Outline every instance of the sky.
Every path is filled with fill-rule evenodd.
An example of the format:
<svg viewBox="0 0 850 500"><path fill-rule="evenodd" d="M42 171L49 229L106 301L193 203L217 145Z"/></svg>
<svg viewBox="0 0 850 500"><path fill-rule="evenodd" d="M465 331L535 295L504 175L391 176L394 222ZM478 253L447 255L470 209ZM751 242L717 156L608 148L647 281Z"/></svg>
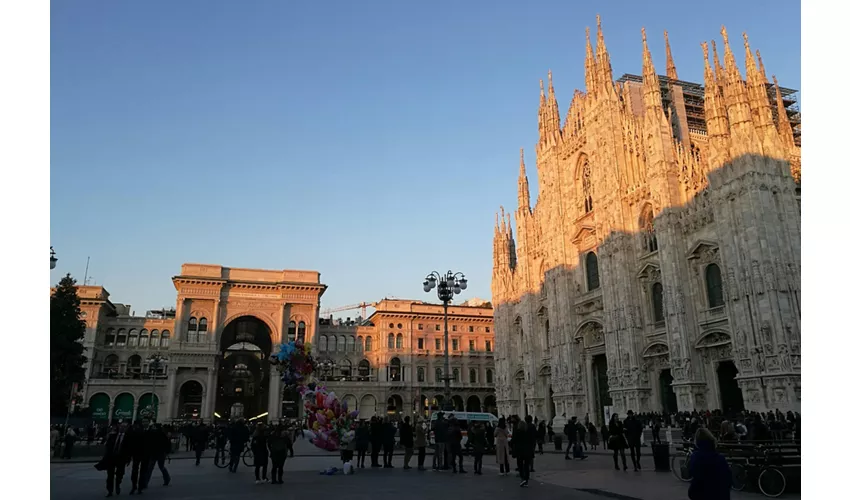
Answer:
<svg viewBox="0 0 850 500"><path fill-rule="evenodd" d="M747 31L752 48L761 50L768 75L776 74L781 86L800 89L800 4L792 1L636 2L517 2L484 0L408 2L384 0L301 2L292 1L148 0L143 2L87 1L51 2L51 241L59 259L52 282L69 272L82 284L89 256L89 284L105 285L113 301L132 305L136 313L175 304L176 295L171 279L185 262L265 269L313 269L329 287L322 298L323 309L395 297L436 301L435 291L425 295L420 284L430 271L463 271L470 285L460 298L490 297L493 228L498 207L516 210L519 149L525 147L532 194L536 192L534 148L537 138L538 81L551 69L563 119L574 88L584 89L584 32L599 13L615 77L641 71L641 27L645 27L656 68L665 73L663 30L668 30L679 79L702 83L703 65L700 42L720 38L720 25L726 25L739 66L744 66L742 31Z"/></svg>

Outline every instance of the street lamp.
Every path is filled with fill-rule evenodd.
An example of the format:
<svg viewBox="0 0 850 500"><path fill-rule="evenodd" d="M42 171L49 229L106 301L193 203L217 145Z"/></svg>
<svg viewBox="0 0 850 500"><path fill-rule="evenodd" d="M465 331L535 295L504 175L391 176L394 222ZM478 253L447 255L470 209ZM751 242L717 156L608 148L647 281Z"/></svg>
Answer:
<svg viewBox="0 0 850 500"><path fill-rule="evenodd" d="M433 272L428 275L423 283L423 289L427 294L436 287L438 299L443 302L444 310L444 389L445 393L444 400L444 410L449 410L453 409L450 397L451 390L450 385L451 378L449 364L449 345L448 322L448 306L454 295L458 295L467 288L467 280L464 274L460 272L455 273L449 271L444 275L441 276L438 272Z"/></svg>
<svg viewBox="0 0 850 500"><path fill-rule="evenodd" d="M52 246L50 248L50 268L51 270L55 269L58 259L54 250Z"/></svg>
<svg viewBox="0 0 850 500"><path fill-rule="evenodd" d="M151 411L151 419L154 424L158 416L158 402L156 394L156 377L157 373L164 363L168 363L168 358L157 352L150 355L148 359L150 374L151 372L152 386Z"/></svg>

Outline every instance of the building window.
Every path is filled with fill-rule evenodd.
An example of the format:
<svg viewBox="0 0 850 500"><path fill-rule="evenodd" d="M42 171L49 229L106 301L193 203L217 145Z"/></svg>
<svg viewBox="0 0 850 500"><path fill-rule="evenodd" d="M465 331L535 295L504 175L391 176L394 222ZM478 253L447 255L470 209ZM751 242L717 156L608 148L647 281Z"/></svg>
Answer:
<svg viewBox="0 0 850 500"><path fill-rule="evenodd" d="M287 335L287 342L294 342L296 338L297 332L296 324L295 321L290 321L288 326Z"/></svg>
<svg viewBox="0 0 850 500"><path fill-rule="evenodd" d="M721 272L718 265L712 263L707 266L705 272L705 276L709 308L719 307L724 305L725 303L723 295L723 286Z"/></svg>
<svg viewBox="0 0 850 500"><path fill-rule="evenodd" d="M420 324L417 325L418 330L422 331L424 329L424 325L420 323Z"/></svg>
<svg viewBox="0 0 850 500"><path fill-rule="evenodd" d="M362 352L363 350L364 339L363 336L358 336L357 340L357 344L356 348L357 352Z"/></svg>
<svg viewBox="0 0 850 500"><path fill-rule="evenodd" d="M396 338L396 349L400 350L403 349L403 337L401 333L399 333Z"/></svg>
<svg viewBox="0 0 850 500"><path fill-rule="evenodd" d="M103 363L103 372L107 374L116 374L119 369L119 360L117 355L113 354L107 356Z"/></svg>
<svg viewBox="0 0 850 500"><path fill-rule="evenodd" d="M442 350L441 349L441 339L435 339L435 349L438 351Z"/></svg>
<svg viewBox="0 0 850 500"><path fill-rule="evenodd" d="M334 352L338 350L337 341L338 340L336 335L331 335L328 339L328 351L330 352ZM343 348L344 346L344 338L343 340Z"/></svg>
<svg viewBox="0 0 850 500"><path fill-rule="evenodd" d="M474 327L472 326L468 326L468 332L472 333L473 331L474 333Z"/></svg>
<svg viewBox="0 0 850 500"><path fill-rule="evenodd" d="M390 329L393 329L394 327L394 323L390 323L389 326Z"/></svg>
<svg viewBox="0 0 850 500"><path fill-rule="evenodd" d="M402 381L402 376L401 361L397 358L393 358L390 363L389 370L389 380L395 382Z"/></svg>
<svg viewBox="0 0 850 500"><path fill-rule="evenodd" d="M394 349L395 343L395 339L394 334L390 333L388 336L387 347L390 350Z"/></svg>
<svg viewBox="0 0 850 500"><path fill-rule="evenodd" d="M298 323L297 340L304 342L306 337L306 322L302 321Z"/></svg>
<svg viewBox="0 0 850 500"><path fill-rule="evenodd" d="M162 331L160 346L163 348L168 348L170 343L170 333L167 329ZM152 334L152 342L153 340L153 332Z"/></svg>
<svg viewBox="0 0 850 500"><path fill-rule="evenodd" d="M485 333L490 333L490 327L485 327Z"/></svg>
<svg viewBox="0 0 850 500"><path fill-rule="evenodd" d="M443 377L442 370L441 368L435 368L435 382L439 383L442 382Z"/></svg>
<svg viewBox="0 0 850 500"><path fill-rule="evenodd" d="M366 338L365 345L365 351L368 352L372 351L372 338L371 336L367 336Z"/></svg>
<svg viewBox="0 0 850 500"><path fill-rule="evenodd" d="M419 338L418 341L418 349L422 350L423 348L424 350L424 340L423 338Z"/></svg>
<svg viewBox="0 0 850 500"><path fill-rule="evenodd" d="M545 347L548 349L551 344L550 343L550 323L548 319L546 319L544 324L545 332L545 340L546 342Z"/></svg>
<svg viewBox="0 0 850 500"><path fill-rule="evenodd" d="M115 330L113 328L109 328L106 333L105 341L105 345L108 346L114 346L116 338L115 334Z"/></svg>
<svg viewBox="0 0 850 500"><path fill-rule="evenodd" d="M478 383L477 382L477 370L473 368L469 370L469 383L474 384Z"/></svg>
<svg viewBox="0 0 850 500"><path fill-rule="evenodd" d="M208 323L207 318L203 317L199 320L198 329L198 341L202 343L206 342L206 336L208 327Z"/></svg>
<svg viewBox="0 0 850 500"><path fill-rule="evenodd" d="M475 351L475 341L473 340L469 340L469 351Z"/></svg>
<svg viewBox="0 0 850 500"><path fill-rule="evenodd" d="M492 350L491 342L490 340L486 340L485 343L485 351L487 352L491 352Z"/></svg>
<svg viewBox="0 0 850 500"><path fill-rule="evenodd" d="M655 252L658 248L656 235L654 229L654 213L650 205L647 204L640 217L639 223L640 229L640 235L642 239L642 247L645 252Z"/></svg>
<svg viewBox="0 0 850 500"><path fill-rule="evenodd" d="M587 254L585 261L585 267L587 282L587 286L588 292L599 288L600 284L598 264L598 259L594 251Z"/></svg>
<svg viewBox="0 0 850 500"><path fill-rule="evenodd" d="M491 369L487 369L485 373L486 379L486 383L488 384L492 384L493 382L493 372Z"/></svg>
<svg viewBox="0 0 850 500"><path fill-rule="evenodd" d="M452 332L456 332L457 330L457 325L452 325Z"/></svg>
<svg viewBox="0 0 850 500"><path fill-rule="evenodd" d="M151 331L150 338L150 346L153 347L159 347L160 343L160 338L159 331L155 329Z"/></svg>
<svg viewBox="0 0 850 500"><path fill-rule="evenodd" d="M651 292L651 298L653 314L653 319L656 324L663 323L664 321L663 298L663 288L661 283L656 282L652 285Z"/></svg>
<svg viewBox="0 0 850 500"><path fill-rule="evenodd" d="M422 383L426 382L425 381L425 369L422 367L418 367L417 370L417 382Z"/></svg>
<svg viewBox="0 0 850 500"><path fill-rule="evenodd" d="M355 352L356 350L356 346L355 341L356 343L354 336L349 336L346 350L349 352Z"/></svg>
<svg viewBox="0 0 850 500"><path fill-rule="evenodd" d="M371 372L370 364L368 360L363 359L359 362L358 367L358 375L361 381L363 380L367 380L370 378ZM371 345L370 344L371 337L367 337L367 346Z"/></svg>
<svg viewBox="0 0 850 500"><path fill-rule="evenodd" d="M441 329L441 325L440 324L436 324L435 326L435 330L438 331L442 330Z"/></svg>
<svg viewBox="0 0 850 500"><path fill-rule="evenodd" d="M127 341L126 329L119 329L117 335L116 346L121 347L125 346Z"/></svg>
<svg viewBox="0 0 850 500"><path fill-rule="evenodd" d="M350 360L344 359L340 364L340 376L344 378L350 378L352 371L352 365Z"/></svg>
<svg viewBox="0 0 850 500"><path fill-rule="evenodd" d="M452 339L452 350L454 351L458 351L459 349L459 343L458 339Z"/></svg>
<svg viewBox="0 0 850 500"><path fill-rule="evenodd" d="M397 329L401 330L402 328L403 330L403 326L402 324L398 324L397 327Z"/></svg>
<svg viewBox="0 0 850 500"><path fill-rule="evenodd" d="M581 176L583 199L584 197L584 213L590 213L593 209L593 207L591 177L591 170L588 159L585 159L582 168Z"/></svg>
<svg viewBox="0 0 850 500"><path fill-rule="evenodd" d="M327 351L328 347L328 337L325 335L321 335L319 341L319 351L322 352Z"/></svg>
<svg viewBox="0 0 850 500"><path fill-rule="evenodd" d="M194 317L191 317L188 323L188 328L187 341L190 343L196 343L197 341L198 320Z"/></svg>
<svg viewBox="0 0 850 500"><path fill-rule="evenodd" d="M453 369L452 370L452 380L457 383L461 383L459 368L455 368Z"/></svg>
<svg viewBox="0 0 850 500"><path fill-rule="evenodd" d="M149 333L147 329L143 329L140 331L139 342L139 346L142 347L146 347L148 344L149 337Z"/></svg>
<svg viewBox="0 0 850 500"><path fill-rule="evenodd" d="M130 329L129 334L128 346L133 347L134 347L138 345L138 334L136 329Z"/></svg>

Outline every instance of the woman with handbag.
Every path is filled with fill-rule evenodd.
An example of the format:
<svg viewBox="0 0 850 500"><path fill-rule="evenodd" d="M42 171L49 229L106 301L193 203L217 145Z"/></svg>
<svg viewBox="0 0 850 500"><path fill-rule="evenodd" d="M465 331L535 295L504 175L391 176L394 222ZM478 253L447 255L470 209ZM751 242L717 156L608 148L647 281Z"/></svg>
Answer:
<svg viewBox="0 0 850 500"><path fill-rule="evenodd" d="M623 467L623 471L628 470L625 454L626 440L625 440L623 423L619 419L618 414L614 413L609 423L608 430L610 437L608 441L608 448L612 450L616 470L620 470L618 462L618 451L622 457Z"/></svg>

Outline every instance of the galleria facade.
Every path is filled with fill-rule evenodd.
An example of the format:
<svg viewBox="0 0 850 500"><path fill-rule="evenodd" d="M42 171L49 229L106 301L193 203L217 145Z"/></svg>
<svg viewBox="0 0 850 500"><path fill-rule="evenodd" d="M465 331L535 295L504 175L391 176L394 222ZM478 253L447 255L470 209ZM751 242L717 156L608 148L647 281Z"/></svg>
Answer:
<svg viewBox="0 0 850 500"><path fill-rule="evenodd" d="M82 317L88 326L84 340L88 362L82 398L95 421L133 420L155 412L159 420L190 419L269 418L301 415L297 394L281 386L280 377L268 360L282 341L301 339L311 343L318 366L316 376L365 419L375 415L427 415L431 407L443 401L443 350L450 349L452 400L456 409L496 411L493 314L491 304L449 306L449 346L443 345L443 306L410 300L385 299L375 304L375 312L362 322L336 321L319 317L320 299L326 288L316 271L237 269L217 265L185 264L172 280L177 291L177 308L133 316L130 306L111 302L109 294L102 286L78 286ZM150 362L156 353L165 359L159 364Z"/></svg>
<svg viewBox="0 0 850 500"><path fill-rule="evenodd" d="M545 419L588 415L599 424L609 413L700 410L799 410L801 405L800 190L799 114L790 91L769 80L759 52L754 57L745 34L745 75L741 75L724 28L721 54L704 44L704 86L679 80L668 41L666 76L657 75L643 32L643 72L613 81L610 60L599 21L595 48L587 34L584 92L576 91L562 123L550 73L547 93L541 80L536 164L539 192L532 206L523 158L519 159L518 206L513 218L502 210L497 216L493 246L492 288L496 331L497 402L500 414L529 414Z"/></svg>

